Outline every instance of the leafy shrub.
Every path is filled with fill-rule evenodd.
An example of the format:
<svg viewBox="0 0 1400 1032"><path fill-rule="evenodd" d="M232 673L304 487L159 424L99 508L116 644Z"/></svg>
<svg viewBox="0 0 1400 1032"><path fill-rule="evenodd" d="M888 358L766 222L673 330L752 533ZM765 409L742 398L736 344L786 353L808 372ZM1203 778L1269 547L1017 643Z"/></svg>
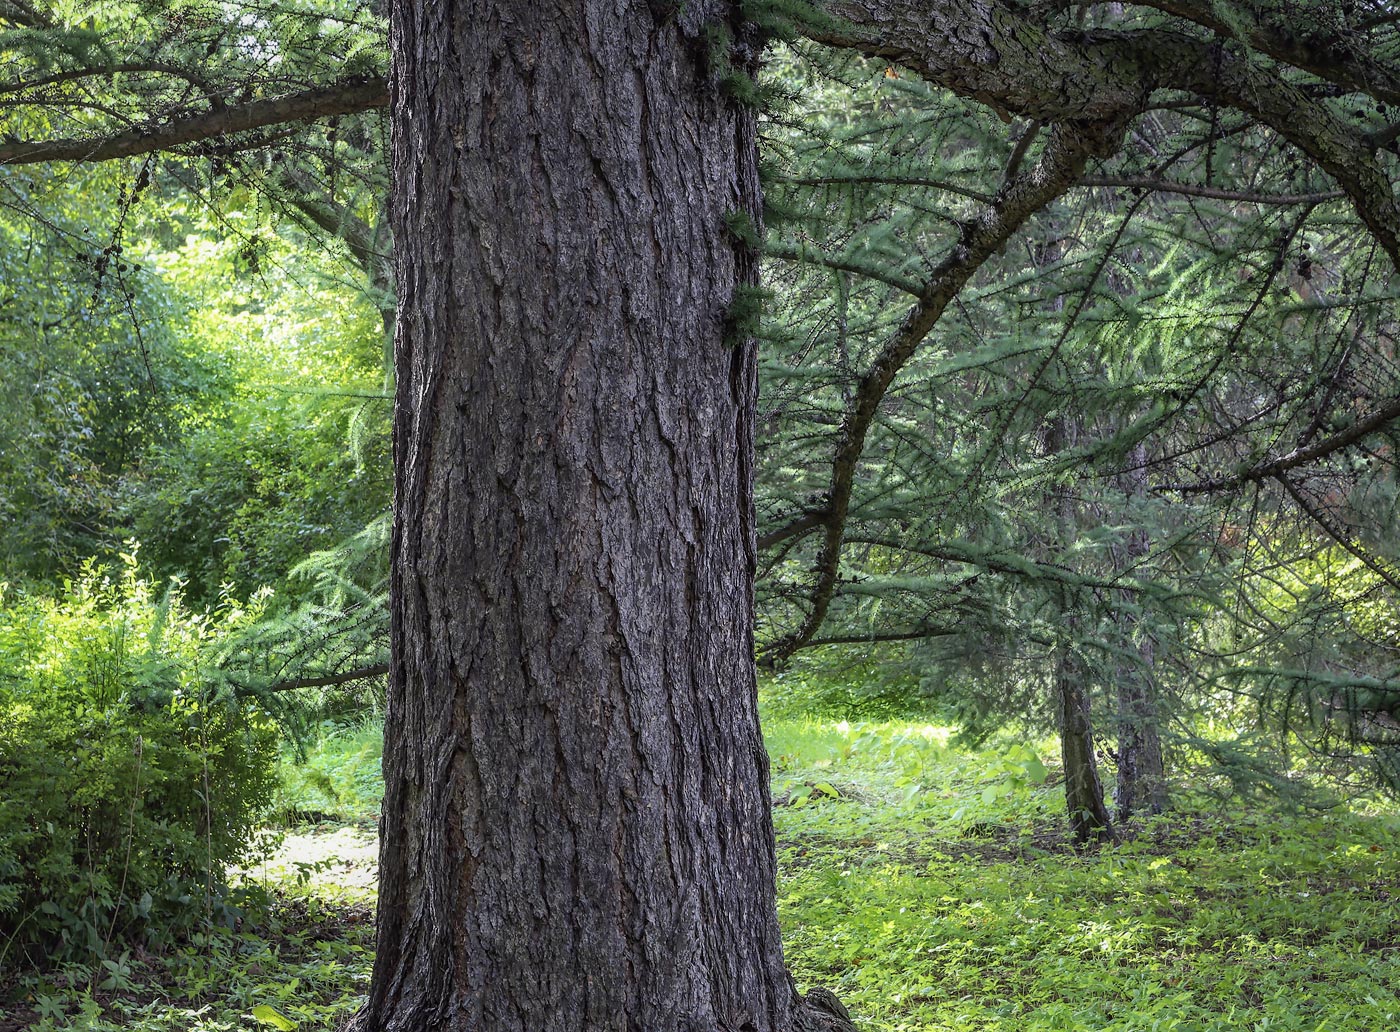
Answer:
<svg viewBox="0 0 1400 1032"><path fill-rule="evenodd" d="M35 960L44 955L91 961L104 956L114 941L179 935L197 925L232 921L238 913L224 877L227 866L246 857L256 822L272 793L276 735L265 715L221 689L204 660L220 638L255 619L259 606L244 607L227 600L211 615L185 610L176 586L158 598L129 554L115 577L89 565L60 599L0 595L0 930L0 960Z"/></svg>

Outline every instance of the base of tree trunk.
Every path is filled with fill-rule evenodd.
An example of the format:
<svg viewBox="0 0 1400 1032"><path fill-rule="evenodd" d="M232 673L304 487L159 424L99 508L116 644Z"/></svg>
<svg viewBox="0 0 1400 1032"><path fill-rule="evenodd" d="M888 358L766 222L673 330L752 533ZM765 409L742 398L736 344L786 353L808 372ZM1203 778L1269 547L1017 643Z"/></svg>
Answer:
<svg viewBox="0 0 1400 1032"><path fill-rule="evenodd" d="M799 996L794 986L793 993L794 1006L791 1032L857 1032L849 1012L836 995L824 987L815 987L809 990L805 996ZM342 1028L342 1032L383 1032L384 1027L376 1023L366 1011L362 1010L357 1014ZM727 1027L715 1032L729 1032Z"/></svg>
<svg viewBox="0 0 1400 1032"><path fill-rule="evenodd" d="M831 991L821 987L810 989L804 998L799 998L794 1024L794 1032L854 1032L855 1028L848 1010Z"/></svg>

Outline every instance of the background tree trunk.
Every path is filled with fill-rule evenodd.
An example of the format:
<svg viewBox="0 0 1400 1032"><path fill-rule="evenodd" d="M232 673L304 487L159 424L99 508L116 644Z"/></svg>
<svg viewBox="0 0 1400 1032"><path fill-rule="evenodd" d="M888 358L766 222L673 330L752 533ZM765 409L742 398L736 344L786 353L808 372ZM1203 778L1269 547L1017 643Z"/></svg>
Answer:
<svg viewBox="0 0 1400 1032"><path fill-rule="evenodd" d="M1122 663L1116 679L1117 711L1117 750L1114 801L1117 820L1124 823L1137 813L1161 814L1168 807L1168 797L1153 676L1154 648L1152 638L1135 625L1139 623L1137 616L1125 609L1115 615L1124 643L1131 641L1136 631L1141 635L1138 645L1139 663ZM1147 491L1147 445L1140 442L1128 455L1128 470L1121 479L1129 500L1140 499ZM1129 536L1120 565L1123 570L1131 569L1150 553L1150 534L1140 526Z"/></svg>
<svg viewBox="0 0 1400 1032"><path fill-rule="evenodd" d="M1077 842L1087 842L1092 839L1111 840L1114 836L1113 826L1104 798L1103 786L1098 771L1093 739L1090 701L1084 672L1073 653L1073 646L1067 643L1057 653L1054 675L1067 808L1072 833ZM1072 634L1078 620L1072 617L1065 617L1067 633Z"/></svg>
<svg viewBox="0 0 1400 1032"><path fill-rule="evenodd" d="M1052 689L1060 738L1067 810L1071 831L1077 842L1086 842L1091 839L1112 840L1114 833L1097 764L1093 733L1091 698L1087 673L1078 653L1080 619L1076 612L1076 602L1061 588L1060 618L1063 624L1063 638L1053 655ZM1057 516L1059 548L1069 550L1078 534L1074 499L1068 487L1058 483L1050 490L1052 510ZM1054 415L1046 430L1046 454L1056 455L1073 445L1064 415Z"/></svg>
<svg viewBox="0 0 1400 1032"><path fill-rule="evenodd" d="M360 1029L493 1032L767 1030L813 1027L823 1013L798 999L781 960L766 752L757 725L752 625L754 346L725 339L735 289L755 280L756 256L725 230L735 212L760 220L754 116L720 96L700 40L707 21L744 36L731 3L438 1L396 3L393 22L394 228L400 298L395 436L396 508L393 542L393 653L386 735L377 961Z"/></svg>

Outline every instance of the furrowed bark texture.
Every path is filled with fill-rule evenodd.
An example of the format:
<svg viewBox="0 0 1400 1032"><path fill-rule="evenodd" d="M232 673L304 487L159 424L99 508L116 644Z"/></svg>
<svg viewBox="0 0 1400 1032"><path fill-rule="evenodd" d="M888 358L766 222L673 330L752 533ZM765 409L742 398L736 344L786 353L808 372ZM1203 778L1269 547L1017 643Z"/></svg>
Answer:
<svg viewBox="0 0 1400 1032"><path fill-rule="evenodd" d="M755 277L755 256L725 232L731 213L759 214L754 118L720 96L699 42L704 21L729 21L731 3L403 1L393 9L394 229L399 290L392 658L386 741L378 957L360 1029L495 1032L734 1032L816 1027L817 1012L797 997L781 960L766 753L757 726L752 627L754 347L725 340L734 289Z"/></svg>

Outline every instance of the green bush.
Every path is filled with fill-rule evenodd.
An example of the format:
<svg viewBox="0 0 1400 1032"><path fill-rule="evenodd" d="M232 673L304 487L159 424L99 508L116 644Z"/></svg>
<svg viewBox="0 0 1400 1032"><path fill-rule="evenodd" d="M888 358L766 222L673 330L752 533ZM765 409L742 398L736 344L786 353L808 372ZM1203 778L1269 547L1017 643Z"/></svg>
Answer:
<svg viewBox="0 0 1400 1032"><path fill-rule="evenodd" d="M138 574L133 553L114 577L91 567L58 598L0 595L0 930L0 964L34 962L44 956L93 961L106 955L113 942L175 937L197 926L235 920L238 911L225 879L226 868L248 854L254 828L274 788L275 730L264 714L221 689L207 660L220 639L256 618L258 608L226 602L212 614L188 613L174 587L159 597Z"/></svg>

